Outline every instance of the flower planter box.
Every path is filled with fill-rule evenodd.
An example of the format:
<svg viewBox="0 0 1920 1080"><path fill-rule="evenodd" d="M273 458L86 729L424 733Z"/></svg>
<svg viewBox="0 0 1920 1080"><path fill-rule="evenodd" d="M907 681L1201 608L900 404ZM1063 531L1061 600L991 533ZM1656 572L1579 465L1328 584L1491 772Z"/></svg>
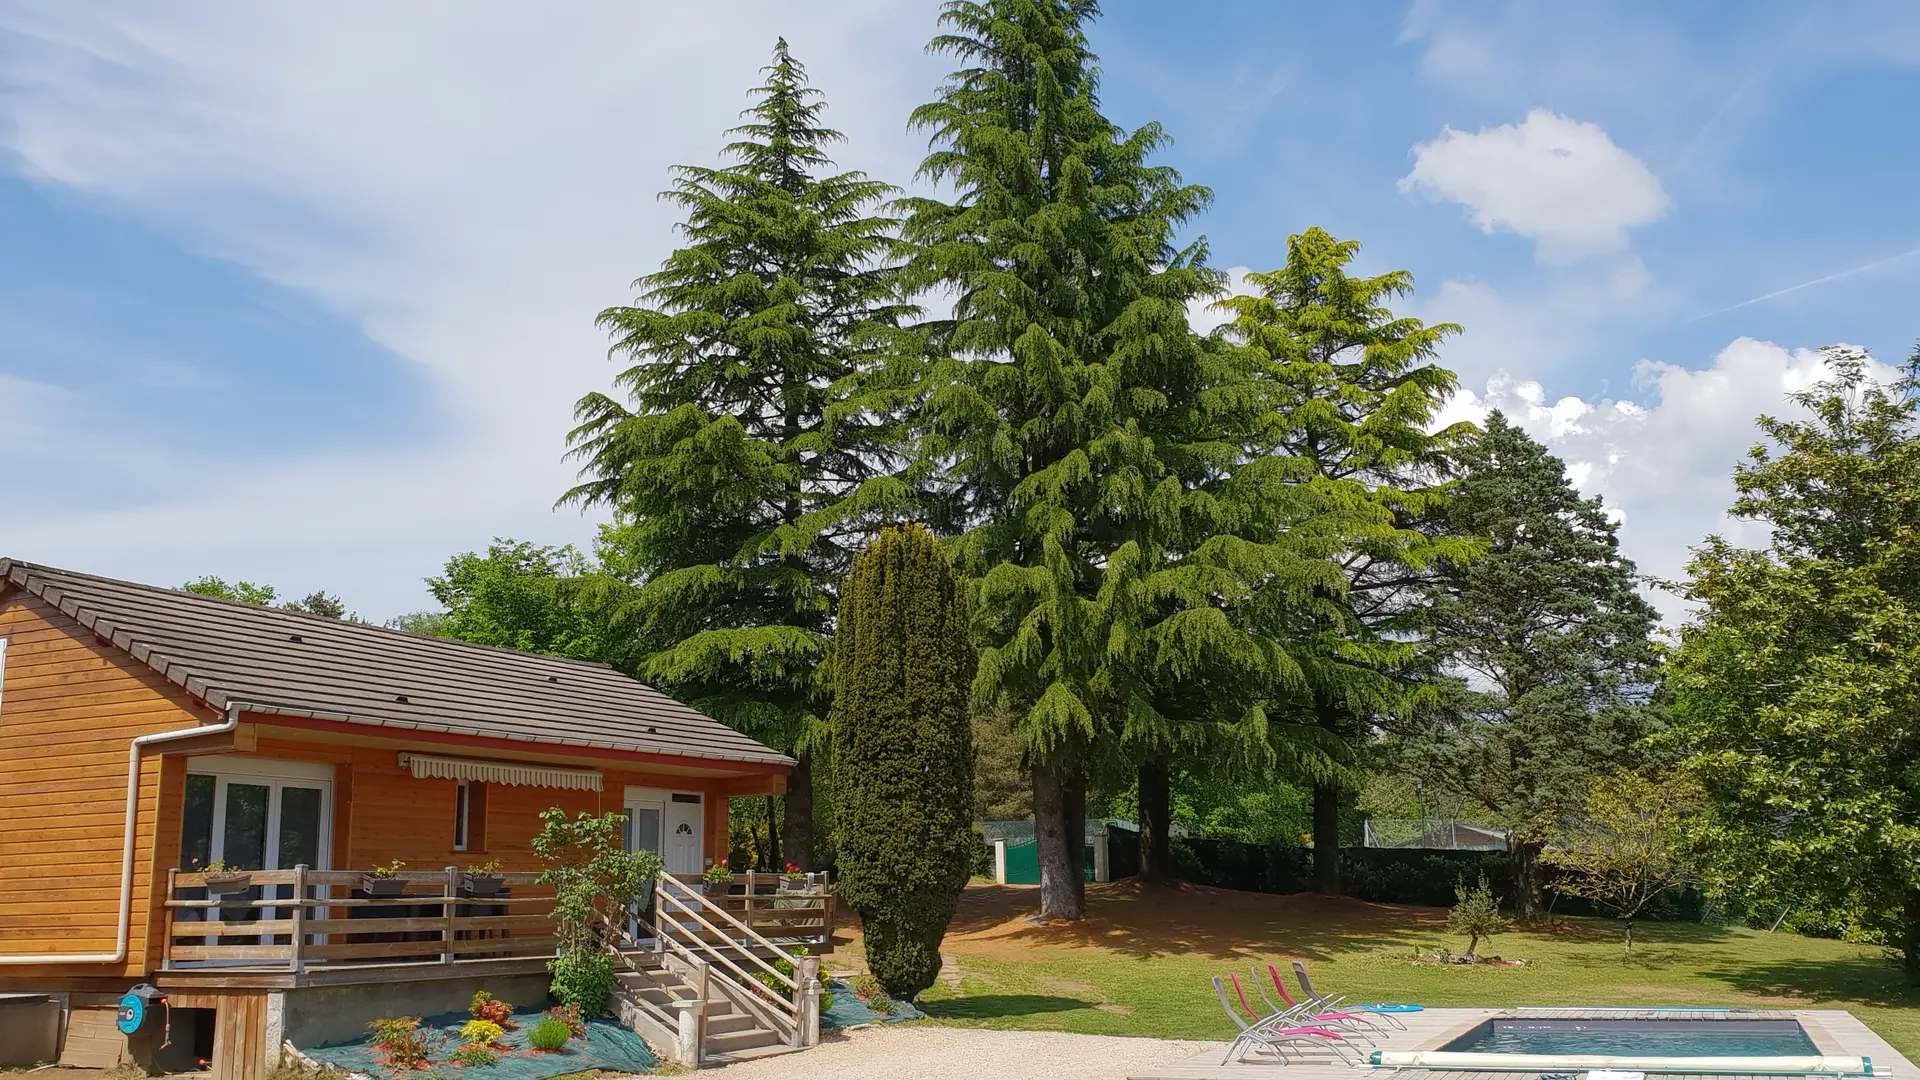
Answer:
<svg viewBox="0 0 1920 1080"><path fill-rule="evenodd" d="M394 877L375 877L368 875L362 878L362 888L370 898L382 899L399 897L405 895L409 883L405 879Z"/></svg>
<svg viewBox="0 0 1920 1080"><path fill-rule="evenodd" d="M204 877L204 885L210 895L228 895L246 891L250 887L251 873L235 873L209 874Z"/></svg>
<svg viewBox="0 0 1920 1080"><path fill-rule="evenodd" d="M505 888L504 877L497 875L476 875L470 874L463 877L461 888L472 897L495 897L500 895Z"/></svg>

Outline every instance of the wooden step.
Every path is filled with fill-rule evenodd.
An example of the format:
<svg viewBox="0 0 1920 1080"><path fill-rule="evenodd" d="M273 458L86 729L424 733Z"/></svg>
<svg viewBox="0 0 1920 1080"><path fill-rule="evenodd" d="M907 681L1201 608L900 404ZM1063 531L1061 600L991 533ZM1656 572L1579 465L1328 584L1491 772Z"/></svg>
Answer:
<svg viewBox="0 0 1920 1080"><path fill-rule="evenodd" d="M718 1054L730 1054L775 1045L783 1045L783 1041L777 1033L757 1027L715 1034L710 1029L706 1042L706 1052Z"/></svg>

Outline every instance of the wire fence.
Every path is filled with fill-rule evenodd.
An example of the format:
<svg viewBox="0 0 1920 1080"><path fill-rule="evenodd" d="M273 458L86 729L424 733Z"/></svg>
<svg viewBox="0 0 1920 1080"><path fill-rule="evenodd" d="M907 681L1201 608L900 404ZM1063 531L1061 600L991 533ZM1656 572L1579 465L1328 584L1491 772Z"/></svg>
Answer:
<svg viewBox="0 0 1920 1080"><path fill-rule="evenodd" d="M1370 819L1363 823L1363 847L1468 851L1509 851L1509 834L1502 828L1455 819Z"/></svg>

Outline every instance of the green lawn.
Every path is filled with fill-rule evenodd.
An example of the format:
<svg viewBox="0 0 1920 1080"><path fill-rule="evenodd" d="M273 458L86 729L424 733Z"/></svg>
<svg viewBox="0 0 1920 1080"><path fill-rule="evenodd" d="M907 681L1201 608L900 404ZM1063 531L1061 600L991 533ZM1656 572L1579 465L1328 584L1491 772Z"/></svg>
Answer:
<svg viewBox="0 0 1920 1080"><path fill-rule="evenodd" d="M1089 919L1070 926L1033 926L1023 921L1036 902L1032 890L970 887L942 951L959 962L959 986L945 979L919 999L935 1023L1106 1034L1220 1039L1229 1033L1207 978L1258 963L1304 960L1320 991L1343 993L1355 1002L1398 1001L1436 1006L1605 1005L1808 1008L1844 1008L1856 1014L1909 1057L1920 1059L1920 994L1909 990L1883 950L1781 933L1685 924L1642 923L1637 928L1633 958L1623 962L1618 924L1581 918L1502 935L1482 945L1481 954L1526 959L1518 968L1414 965L1414 950L1465 949L1444 931L1445 911L1299 896L1284 897L1193 888L1141 891L1126 883L1089 888Z"/></svg>

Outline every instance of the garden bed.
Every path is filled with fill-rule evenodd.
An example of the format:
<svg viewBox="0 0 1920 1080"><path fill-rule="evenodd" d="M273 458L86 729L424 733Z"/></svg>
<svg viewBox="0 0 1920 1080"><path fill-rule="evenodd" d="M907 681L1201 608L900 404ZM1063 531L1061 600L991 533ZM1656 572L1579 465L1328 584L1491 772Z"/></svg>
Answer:
<svg viewBox="0 0 1920 1080"><path fill-rule="evenodd" d="M424 1018L419 1026L430 1047L430 1063L423 1069L396 1071L387 1068L368 1037L328 1046L299 1049L315 1062L383 1080L427 1075L464 1080L534 1080L597 1069L644 1074L654 1071L657 1061L641 1037L612 1020L588 1020L586 1035L569 1040L564 1048L556 1051L537 1051L527 1047L527 1034L543 1015L537 1010L521 1010L510 1015L515 1027L503 1033L496 1045L500 1058L492 1065L457 1066L444 1059L461 1045L460 1028L472 1018L467 1013L449 1013Z"/></svg>

